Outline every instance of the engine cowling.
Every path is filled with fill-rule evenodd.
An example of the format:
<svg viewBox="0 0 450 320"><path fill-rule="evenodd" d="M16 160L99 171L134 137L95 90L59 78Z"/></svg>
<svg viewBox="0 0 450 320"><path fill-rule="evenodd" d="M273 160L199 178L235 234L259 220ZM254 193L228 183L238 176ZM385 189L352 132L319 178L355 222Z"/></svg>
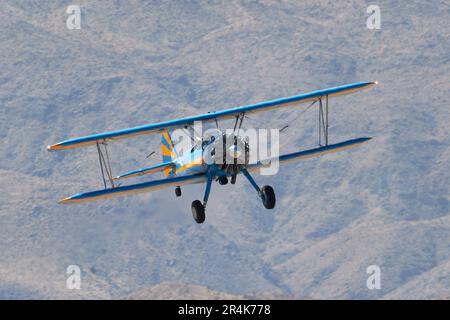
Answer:
<svg viewBox="0 0 450 320"><path fill-rule="evenodd" d="M248 165L249 161L249 144L246 139L243 138L234 134L222 134L221 136L212 138L213 142L208 144L203 150L203 157L206 164L216 163L223 170L229 174L235 174L239 173L242 167Z"/></svg>
<svg viewBox="0 0 450 320"><path fill-rule="evenodd" d="M222 134L222 148L225 152L222 155L222 170L223 170L230 174L235 174L239 173L242 167L248 165L249 159L249 145L247 141L243 138L234 134Z"/></svg>

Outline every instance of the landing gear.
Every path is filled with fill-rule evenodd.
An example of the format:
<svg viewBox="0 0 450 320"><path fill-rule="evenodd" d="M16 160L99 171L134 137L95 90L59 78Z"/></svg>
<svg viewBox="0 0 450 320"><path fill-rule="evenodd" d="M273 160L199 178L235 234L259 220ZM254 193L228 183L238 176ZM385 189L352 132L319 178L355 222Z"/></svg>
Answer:
<svg viewBox="0 0 450 320"><path fill-rule="evenodd" d="M266 209L273 209L275 206L276 200L274 191L272 187L268 185L265 186L261 188L261 197L263 204Z"/></svg>
<svg viewBox="0 0 450 320"><path fill-rule="evenodd" d="M260 196L264 206L267 209L273 209L275 206L276 200L274 191L272 187L267 185L265 186L261 189L259 187L252 177L246 169L243 169L242 172L244 175L249 181L258 193L259 197Z"/></svg>
<svg viewBox="0 0 450 320"><path fill-rule="evenodd" d="M276 199L274 191L272 187L268 185L264 186L260 189L256 182L244 167L241 171L243 174L249 181L257 192L259 197L261 198L263 204L266 209L273 209L276 203ZM211 189L213 176L208 173L203 201L197 200L193 201L191 207L194 220L199 224L203 223L205 220L206 214L205 216L206 207L210 193ZM221 176L216 179L221 185L228 183L228 178L225 176ZM178 186L176 190L179 188ZM232 180L233 182L233 175Z"/></svg>
<svg viewBox="0 0 450 320"><path fill-rule="evenodd" d="M220 185L224 185L228 184L228 178L225 176L220 176L218 179L218 181Z"/></svg>
<svg viewBox="0 0 450 320"><path fill-rule="evenodd" d="M175 193L176 197L181 197L182 193L181 191L181 187L179 186L178 185L175 189Z"/></svg>
<svg viewBox="0 0 450 320"><path fill-rule="evenodd" d="M191 209L192 207L192 214L195 221L199 224L203 223L205 220L205 206L199 200L195 200L192 204Z"/></svg>

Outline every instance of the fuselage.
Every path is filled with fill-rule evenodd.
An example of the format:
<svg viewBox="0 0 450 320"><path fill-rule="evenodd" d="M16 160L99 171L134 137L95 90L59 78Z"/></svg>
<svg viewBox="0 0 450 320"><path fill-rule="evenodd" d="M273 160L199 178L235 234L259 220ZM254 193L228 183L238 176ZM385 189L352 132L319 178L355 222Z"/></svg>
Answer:
<svg viewBox="0 0 450 320"><path fill-rule="evenodd" d="M235 146L232 142L227 144L225 139L234 139L234 135L228 135L224 134L218 138L214 136L198 145L193 147L189 152L174 159L175 167L172 176L183 176L201 173L207 173L215 177L220 176L231 176L237 172L230 170L230 165L237 168L239 167L233 164L234 158L242 155L239 146ZM246 144L238 136L239 144ZM225 149L225 158L223 155L224 151Z"/></svg>

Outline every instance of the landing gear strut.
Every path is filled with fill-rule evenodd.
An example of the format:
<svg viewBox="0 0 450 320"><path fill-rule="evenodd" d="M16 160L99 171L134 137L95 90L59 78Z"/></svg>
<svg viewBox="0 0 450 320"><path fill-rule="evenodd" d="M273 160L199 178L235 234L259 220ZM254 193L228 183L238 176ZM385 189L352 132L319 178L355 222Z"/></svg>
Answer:
<svg viewBox="0 0 450 320"><path fill-rule="evenodd" d="M255 181L246 169L243 169L242 172L244 175L249 181L258 193L262 201L265 208L268 209L272 209L274 208L276 203L276 199L274 191L272 187L268 185L264 186L260 189L256 182Z"/></svg>

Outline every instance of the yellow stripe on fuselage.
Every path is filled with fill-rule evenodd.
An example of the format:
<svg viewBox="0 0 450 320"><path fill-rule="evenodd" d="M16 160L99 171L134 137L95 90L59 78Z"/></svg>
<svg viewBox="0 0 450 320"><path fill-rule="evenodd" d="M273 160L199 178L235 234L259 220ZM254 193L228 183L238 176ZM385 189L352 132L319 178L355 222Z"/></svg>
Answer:
<svg viewBox="0 0 450 320"><path fill-rule="evenodd" d="M193 161L186 164L180 167L176 170L176 174L180 173L184 171L193 167L202 165L204 164L202 155L196 159L193 160Z"/></svg>

